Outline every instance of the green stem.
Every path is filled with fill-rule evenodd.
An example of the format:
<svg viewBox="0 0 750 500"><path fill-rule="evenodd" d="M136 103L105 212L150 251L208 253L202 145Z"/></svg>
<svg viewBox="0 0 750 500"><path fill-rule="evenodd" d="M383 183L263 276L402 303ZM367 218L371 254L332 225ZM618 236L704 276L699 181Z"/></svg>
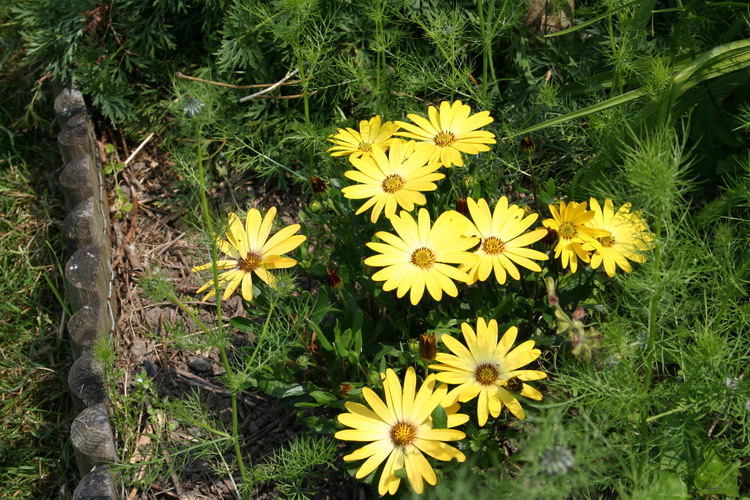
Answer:
<svg viewBox="0 0 750 500"><path fill-rule="evenodd" d="M620 92L618 93L622 93L620 78L620 70L619 66L617 62L616 53L617 49L614 34L613 21L611 13L608 17L608 29L610 40L610 42L613 58L615 58L614 79L612 89L613 96L616 90Z"/></svg>
<svg viewBox="0 0 750 500"><path fill-rule="evenodd" d="M576 298L574 303L572 306L572 310L575 311L581 299L581 291L582 287L580 286L582 279L579 279L579 285L576 291ZM585 285L582 289L589 289L593 281L594 275L595 277L596 270L592 268L588 276L587 276ZM581 277L584 274L582 273Z"/></svg>
<svg viewBox="0 0 750 500"><path fill-rule="evenodd" d="M491 46L487 38L483 8L484 0L477 0L478 13L480 28L480 34L483 45L483 60L482 67L483 65L482 80L482 99L486 101L487 93L488 75L491 56Z"/></svg>
<svg viewBox="0 0 750 500"><path fill-rule="evenodd" d="M226 375L228 387L231 393L232 411L232 437L239 470L243 482L247 484L249 480L242 455L238 425L238 413L236 389L234 383L234 373L226 352L226 346L223 328L222 309L220 297L221 293L218 268L218 249L214 234L213 224L211 219L208 204L202 144L198 136L197 146L199 187L201 211L205 227L210 237L210 242L209 246L212 265L213 284L216 300L217 321L216 342L219 348L222 362Z"/></svg>
<svg viewBox="0 0 750 500"><path fill-rule="evenodd" d="M181 301L178 297L171 293L166 294L166 298L188 315L199 327L206 335L212 337L213 333L197 316L194 311Z"/></svg>
<svg viewBox="0 0 750 500"><path fill-rule="evenodd" d="M305 72L304 66L304 62L301 51L297 51L297 56L300 78L302 83L304 108L305 123L308 127L311 123L310 116L309 93L308 93L309 85L308 78ZM312 145L308 147L308 165L307 163L308 178L312 176L314 155ZM297 46L298 48L300 46L298 41Z"/></svg>
<svg viewBox="0 0 750 500"><path fill-rule="evenodd" d="M655 349L655 345L657 326L657 310L659 298L659 276L661 272L661 255L659 243L661 235L661 217L656 228L654 243L654 275L656 278L656 287L649 300L648 323L648 335L644 382L643 385L643 392L646 393L650 390L653 373L653 366L656 356Z"/></svg>
<svg viewBox="0 0 750 500"><path fill-rule="evenodd" d="M264 338L267 332L273 312L275 308L278 298L274 297L270 304L265 323L262 330L260 335L256 339L256 345L254 350L249 360L247 361L246 366L251 366L254 360L259 352L261 343L261 339Z"/></svg>
<svg viewBox="0 0 750 500"><path fill-rule="evenodd" d="M382 106L381 101L384 94L383 83L385 72L384 34L383 31L383 2L380 0L374 8L373 12L375 24L376 52L376 82L378 106L380 109Z"/></svg>

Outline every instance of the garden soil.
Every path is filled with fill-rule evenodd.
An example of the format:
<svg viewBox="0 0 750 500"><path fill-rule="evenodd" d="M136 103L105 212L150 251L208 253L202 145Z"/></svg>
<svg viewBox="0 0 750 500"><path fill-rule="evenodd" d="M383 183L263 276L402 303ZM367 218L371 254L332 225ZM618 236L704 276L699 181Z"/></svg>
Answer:
<svg viewBox="0 0 750 500"><path fill-rule="evenodd" d="M118 175L119 198L112 177L107 180L111 203L113 258L115 289L120 308L116 336L116 365L122 375L117 388L125 396L137 390L137 379L145 374L149 378L158 398L167 401L198 394L213 419L231 429L231 400L221 381L223 369L216 348L194 353L181 350L170 338L170 325L183 324L191 333L200 334L189 318L170 302L154 302L148 299L139 283L148 269L161 268L180 299L196 310L203 323L215 325L215 306L213 302L201 302L195 291L208 278L190 273L190 268L207 260L206 247L183 221L189 209L177 200L185 197L173 186L184 185L169 159L161 156L156 145L150 145ZM133 461L132 476L146 484L126 485L125 498L131 500L162 498L197 499L225 499L238 498L227 474L215 474L235 459L230 447L223 458L187 458L186 464L170 474L168 464L176 465L182 457L171 456L163 447L156 448L153 437L159 435L174 444L190 446L195 428L185 422L175 421L165 412L150 412L147 404L137 415L138 428L126 430L138 451L134 454L123 452L125 436L120 436L122 461ZM308 432L293 410L277 408L277 400L257 390L249 390L239 397L239 417L245 463L262 464L294 439ZM233 211L242 200L252 206L265 207L276 206L283 223L293 223L300 204L300 195L291 190L279 190L277 183L244 179L227 179L208 195L214 208ZM373 497L372 490L346 474L342 457L345 446L341 445L335 468L311 471L307 497L318 499L364 499ZM252 498L262 500L288 497L290 492L281 493L272 483L261 483L254 490ZM225 302L225 319L240 315L243 311L239 295ZM161 473L154 480L143 464L155 464L154 453L160 453ZM119 209L125 199L134 205L128 214ZM249 342L237 332L236 342Z"/></svg>

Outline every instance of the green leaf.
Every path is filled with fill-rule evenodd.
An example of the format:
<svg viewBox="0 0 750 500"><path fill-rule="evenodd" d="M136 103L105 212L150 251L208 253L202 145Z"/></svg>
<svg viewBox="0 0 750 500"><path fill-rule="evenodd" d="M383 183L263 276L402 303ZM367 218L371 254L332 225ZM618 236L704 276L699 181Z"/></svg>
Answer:
<svg viewBox="0 0 750 500"><path fill-rule="evenodd" d="M338 398L332 394L327 392L317 390L310 392L310 396L314 398L316 402L322 404L326 404L338 400Z"/></svg>
<svg viewBox="0 0 750 500"><path fill-rule="evenodd" d="M109 143L105 145L105 152L108 154L112 154L114 153L116 149L114 145Z"/></svg>
<svg viewBox="0 0 750 500"><path fill-rule="evenodd" d="M349 328L340 334L336 332L335 341L335 346L337 355L341 358L346 358L348 354L353 338L352 330Z"/></svg>
<svg viewBox="0 0 750 500"><path fill-rule="evenodd" d="M699 492L704 495L725 495L733 497L739 497L739 491L737 481L739 474L740 461L731 464L717 453L714 445L709 445L704 452L704 462L698 469L695 474L694 483Z"/></svg>
<svg viewBox="0 0 750 500"><path fill-rule="evenodd" d="M634 493L633 498L637 498L645 500L668 500L685 499L692 498L688 494L687 486L677 473L670 471L661 471L654 482L645 490Z"/></svg>
<svg viewBox="0 0 750 500"><path fill-rule="evenodd" d="M248 318L239 316L230 319L230 326L238 330L251 333L255 333L258 329L257 325L251 322Z"/></svg>
<svg viewBox="0 0 750 500"><path fill-rule="evenodd" d="M334 348L323 332L318 323L313 321L309 316L306 320L311 328L316 334L316 338L319 342L321 346L324 350L328 352L333 352Z"/></svg>
<svg viewBox="0 0 750 500"><path fill-rule="evenodd" d="M275 380L269 380L263 379L258 381L258 387L267 393L275 397L280 399L304 395L306 391L302 385L294 383L287 383Z"/></svg>
<svg viewBox="0 0 750 500"><path fill-rule="evenodd" d="M645 89L636 89L607 100L585 108L554 118L512 134L505 137L506 140L521 135L526 135L553 126L559 125L569 121L585 117L591 114L630 102L640 98L646 95Z"/></svg>
<svg viewBox="0 0 750 500"><path fill-rule="evenodd" d="M438 405L431 413L432 421L432 425L433 429L447 429L447 414L444 407L442 405Z"/></svg>
<svg viewBox="0 0 750 500"><path fill-rule="evenodd" d="M318 324L320 323L326 313L330 311L331 309L329 302L328 294L325 288L320 288L314 304L310 312L309 316L309 320Z"/></svg>

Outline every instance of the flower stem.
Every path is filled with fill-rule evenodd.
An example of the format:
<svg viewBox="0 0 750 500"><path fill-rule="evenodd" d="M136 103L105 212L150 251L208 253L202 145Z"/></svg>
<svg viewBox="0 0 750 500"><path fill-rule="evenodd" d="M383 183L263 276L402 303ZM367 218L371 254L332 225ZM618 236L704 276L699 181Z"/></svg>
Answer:
<svg viewBox="0 0 750 500"><path fill-rule="evenodd" d="M260 335L256 339L256 345L250 358L246 363L245 366L250 366L253 362L259 352L261 343L261 339L265 337L270 323L271 318L278 300L278 297L274 297L270 304L268 312Z"/></svg>
<svg viewBox="0 0 750 500"><path fill-rule="evenodd" d="M653 365L656 359L655 346L657 323L657 310L659 298L659 276L661 272L661 253L659 243L661 235L661 218L659 218L655 232L654 245L654 274L657 278L656 282L656 286L649 300L648 321L647 325L648 331L648 336L646 358L645 369L646 371L643 384L643 392L646 393L650 390L653 373Z"/></svg>
<svg viewBox="0 0 750 500"><path fill-rule="evenodd" d="M482 41L483 47L482 76L482 98L486 99L488 79L489 62L491 57L491 45L488 40L485 25L485 20L483 10L483 0L478 0L477 3L480 31L480 36Z"/></svg>
<svg viewBox="0 0 750 500"><path fill-rule="evenodd" d="M300 78L302 83L304 108L305 123L308 127L311 123L310 116L309 93L308 91L309 87L308 75L305 73L303 57L301 51L297 51L297 56ZM308 148L308 162L307 166L308 178L312 176L313 168L313 162L314 158L313 153L313 147L311 144ZM298 42L297 46L300 46Z"/></svg>
<svg viewBox="0 0 750 500"><path fill-rule="evenodd" d="M216 299L217 327L215 339L219 349L222 362L226 375L228 387L231 393L232 413L232 437L239 470L243 482L247 483L249 479L243 460L238 425L238 413L236 389L234 385L234 372L227 355L226 348L226 341L223 329L222 309L220 297L220 286L218 270L218 250L214 234L213 223L209 213L203 156L203 147L199 136L197 146L199 189L200 202L203 221L210 238L209 248L212 266L213 284Z"/></svg>

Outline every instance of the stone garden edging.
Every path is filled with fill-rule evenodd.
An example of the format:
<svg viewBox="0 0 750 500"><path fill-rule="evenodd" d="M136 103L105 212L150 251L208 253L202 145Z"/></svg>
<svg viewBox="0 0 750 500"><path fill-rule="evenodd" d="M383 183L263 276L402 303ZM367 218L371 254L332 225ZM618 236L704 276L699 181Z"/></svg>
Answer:
<svg viewBox="0 0 750 500"><path fill-rule="evenodd" d="M114 330L117 307L112 291L112 281L109 209L102 181L93 126L89 117L82 94L75 89L63 88L55 97L54 108L61 130L58 136L58 146L65 165L59 177L59 183L64 194L67 213L62 225L63 234L71 256L65 264L65 279L70 304L74 313L66 325L75 358L68 374L68 382L77 415L71 426L71 439L80 473L82 478L73 493L73 500L119 500L121 485L109 465L119 460L110 417L110 405L105 384L102 365L91 351L99 341L108 341Z"/></svg>

